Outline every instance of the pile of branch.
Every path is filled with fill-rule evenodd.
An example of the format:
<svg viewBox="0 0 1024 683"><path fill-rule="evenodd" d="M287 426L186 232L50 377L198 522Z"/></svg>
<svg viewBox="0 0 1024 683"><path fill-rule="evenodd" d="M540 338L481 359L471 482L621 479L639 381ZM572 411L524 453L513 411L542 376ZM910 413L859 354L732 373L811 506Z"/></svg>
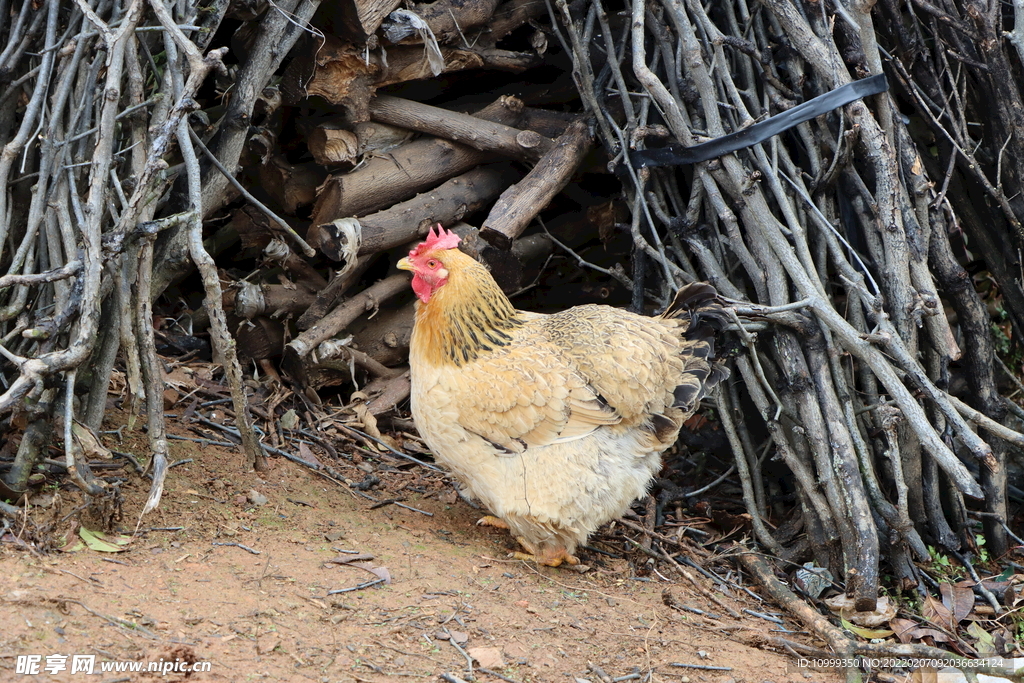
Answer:
<svg viewBox="0 0 1024 683"><path fill-rule="evenodd" d="M735 361L739 380L718 394L718 412L732 448L757 540L773 553L797 562L813 559L842 577L859 610L875 609L881 557L900 582L925 587L914 561L928 560L926 542L955 551L974 548L975 529L968 510L981 510L990 553L1006 553L1006 447L1023 443L1021 435L1001 426L1004 409L996 390L995 357L988 313L957 255L963 244L950 241L964 208L952 205L887 93L801 124L783 136L691 167L636 170L629 164L629 149L668 139L689 146L747 128L757 121L867 75L885 73L898 82L904 66L882 58L894 48L877 43L876 14L798 5L784 0L765 0L756 11L744 2L632 1L627 25L595 2L581 8L556 0L586 110L596 119L602 143L623 166L635 251L633 282L639 296L646 264L657 277L654 295L663 302L682 281L709 280L734 303L738 315L771 323L757 334L737 318L742 348ZM782 461L791 473L798 508L791 512L780 505L781 491L769 473L772 461ZM934 38L939 21L910 12L911 27L899 40ZM905 28L908 8L893 5L886 26ZM937 92L922 100L930 108L956 97ZM1020 190L990 187L999 203ZM938 92L951 70L931 72ZM956 313L957 326L951 326L946 306ZM950 381L956 370L967 382ZM961 398L949 393L959 383Z"/></svg>

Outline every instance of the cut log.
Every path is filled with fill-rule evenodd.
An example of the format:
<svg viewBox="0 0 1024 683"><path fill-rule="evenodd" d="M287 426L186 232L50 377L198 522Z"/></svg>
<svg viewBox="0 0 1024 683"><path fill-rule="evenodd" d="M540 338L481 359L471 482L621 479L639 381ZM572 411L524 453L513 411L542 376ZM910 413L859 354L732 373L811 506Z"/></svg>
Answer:
<svg viewBox="0 0 1024 683"><path fill-rule="evenodd" d="M287 103L295 105L308 97L320 96L332 104L344 106L352 122L369 120L369 102L376 88L417 79L433 77L423 45L396 46L388 49L386 65L377 51L366 52L365 45L344 42L328 34L321 46L309 41L304 54L294 59L286 70L282 80L281 89ZM457 48L441 47L445 72L487 68L518 72L539 64L537 54L513 52L491 48Z"/></svg>
<svg viewBox="0 0 1024 683"><path fill-rule="evenodd" d="M239 355L257 361L280 356L284 348L285 331L284 324L280 321L260 316L244 322L235 328L235 337L237 342Z"/></svg>
<svg viewBox="0 0 1024 683"><path fill-rule="evenodd" d="M308 289L291 286L268 284L259 285L246 282L235 292L233 312L241 317L250 319L263 315L278 317L285 315L298 315L309 308L315 299L315 294Z"/></svg>
<svg viewBox="0 0 1024 683"><path fill-rule="evenodd" d="M457 48L441 47L441 53L444 59L444 73L473 69L494 69L518 73L540 64L540 59L536 54L503 50L494 48ZM375 88L407 81L434 77L424 56L424 47L416 45L391 48L387 54L388 64L380 73L374 84Z"/></svg>
<svg viewBox="0 0 1024 683"><path fill-rule="evenodd" d="M379 40L375 34L385 18L401 5L401 0L338 0L334 2L321 4L317 13L316 28L325 34L334 35L359 44L368 44L375 48Z"/></svg>
<svg viewBox="0 0 1024 683"><path fill-rule="evenodd" d="M367 404L367 412L375 416L379 415L392 409L408 398L411 392L410 372L406 371L404 373L392 378L380 378L376 379L365 387L364 392L372 398Z"/></svg>
<svg viewBox="0 0 1024 683"><path fill-rule="evenodd" d="M487 25L487 33L483 38L492 46L504 37L530 20L547 14L547 6L544 0L513 0L500 6L494 13Z"/></svg>
<svg viewBox="0 0 1024 683"><path fill-rule="evenodd" d="M518 174L507 164L494 164L479 167L447 181L439 187L384 210L359 219L357 255L364 256L396 247L426 235L431 226L440 223L447 225L489 205L501 192L514 182ZM317 247L329 258L339 262L352 252L352 246L346 241L352 236L351 231L341 230L333 222L315 227Z"/></svg>
<svg viewBox="0 0 1024 683"><path fill-rule="evenodd" d="M493 160L494 153L480 151L464 145L434 138L424 138L394 149L385 157L372 158L354 172L332 176L324 184L314 210L313 225L321 226L341 218L365 215L409 198L422 191L433 188L450 178L466 172L475 166ZM522 109L521 102L512 97L504 97L477 113L478 118L514 125Z"/></svg>
<svg viewBox="0 0 1024 683"><path fill-rule="evenodd" d="M352 346L365 353L383 366L393 366L407 362L409 346L413 326L414 306L411 302L401 307L383 310L377 315L371 318L361 318L349 326L348 331L353 334Z"/></svg>
<svg viewBox="0 0 1024 683"><path fill-rule="evenodd" d="M436 2L413 5L411 11L422 19L430 28L432 33L439 43L444 44L466 41L466 32L489 21L498 5L498 0L437 0ZM418 35L413 33L411 38L405 38L408 33L403 27L393 25L390 18L381 22L385 34L393 43L418 41Z"/></svg>
<svg viewBox="0 0 1024 683"><path fill-rule="evenodd" d="M523 161L535 162L554 147L554 141L531 130L523 130L481 119L477 117L387 95L378 95L369 105L372 120L430 134L437 137L463 143L481 151L491 151Z"/></svg>
<svg viewBox="0 0 1024 683"><path fill-rule="evenodd" d="M354 164L360 156L371 153L383 153L409 141L413 134L411 130L396 127L377 122L361 122L349 127L341 123L329 123L321 124L311 131L307 139L307 146L318 164L329 166L346 163Z"/></svg>
<svg viewBox="0 0 1024 683"><path fill-rule="evenodd" d="M352 0L359 28L364 36L368 37L374 34L387 16L401 5L401 0ZM343 0L341 5L348 4Z"/></svg>
<svg viewBox="0 0 1024 683"><path fill-rule="evenodd" d="M312 154L316 162L324 166L330 166L343 163L353 163L358 154L358 138L356 134L339 124L322 124L312 131L307 138L307 147Z"/></svg>
<svg viewBox="0 0 1024 683"><path fill-rule="evenodd" d="M300 208L312 205L316 198L316 190L326 178L327 174L320 165L311 163L291 165L283 155L277 155L259 167L259 175L262 187L281 207L287 215L294 216Z"/></svg>
<svg viewBox="0 0 1024 683"><path fill-rule="evenodd" d="M504 192L494 206L481 228L480 236L498 249L507 250L533 219L568 182L582 161L591 144L591 137L587 124L575 121L556 142L556 147L544 157L524 179Z"/></svg>
<svg viewBox="0 0 1024 683"><path fill-rule="evenodd" d="M362 216L379 210L439 185L447 179L463 173L480 164L495 160L495 153L479 151L467 146L434 137L414 142L396 149L384 157L373 158L353 173L332 178L324 185L313 214L313 224L320 226L343 217Z"/></svg>

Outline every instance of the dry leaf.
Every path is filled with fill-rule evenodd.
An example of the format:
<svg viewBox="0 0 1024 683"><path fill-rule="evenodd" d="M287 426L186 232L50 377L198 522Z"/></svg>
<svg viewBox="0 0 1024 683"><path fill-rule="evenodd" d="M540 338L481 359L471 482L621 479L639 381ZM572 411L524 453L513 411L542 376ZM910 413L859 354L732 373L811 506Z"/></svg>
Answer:
<svg viewBox="0 0 1024 683"><path fill-rule="evenodd" d="M940 584L940 592L942 596L943 605L947 607L951 612L954 623L958 623L963 620L970 614L974 607L975 603L975 595L969 584L965 586L962 582L955 585L946 583Z"/></svg>
<svg viewBox="0 0 1024 683"><path fill-rule="evenodd" d="M83 460L94 458L109 460L113 460L113 455L110 450L104 447L98 436L87 426L76 421L72 423L73 445L76 458Z"/></svg>
<svg viewBox="0 0 1024 683"><path fill-rule="evenodd" d="M881 638L885 638L895 633L890 629L873 629L854 625L846 619L841 617L840 619L842 627L863 638L868 640Z"/></svg>
<svg viewBox="0 0 1024 683"><path fill-rule="evenodd" d="M996 645L994 636L989 633L977 622L972 621L966 630L969 635L976 639L975 648L980 656L985 656L996 654Z"/></svg>
<svg viewBox="0 0 1024 683"><path fill-rule="evenodd" d="M939 678L937 670L931 667L922 667L912 672L911 677L911 683L938 683Z"/></svg>
<svg viewBox="0 0 1024 683"><path fill-rule="evenodd" d="M379 579L383 579L386 584L391 584L391 576L389 571L386 567L380 566L375 566L368 562L349 562L348 566L358 567L377 576Z"/></svg>
<svg viewBox="0 0 1024 683"><path fill-rule="evenodd" d="M936 642L950 642L950 637L945 633L937 629L924 627L913 621L899 618L895 618L890 621L890 627L898 639L904 644L913 642L928 637L932 638Z"/></svg>
<svg viewBox="0 0 1024 683"><path fill-rule="evenodd" d="M317 465L321 465L322 464L311 449L304 442L300 441L299 444L299 457L307 462Z"/></svg>
<svg viewBox="0 0 1024 683"><path fill-rule="evenodd" d="M943 604L930 595L926 595L922 608L922 616L927 620L949 631L955 630L957 621L954 621L952 612Z"/></svg>

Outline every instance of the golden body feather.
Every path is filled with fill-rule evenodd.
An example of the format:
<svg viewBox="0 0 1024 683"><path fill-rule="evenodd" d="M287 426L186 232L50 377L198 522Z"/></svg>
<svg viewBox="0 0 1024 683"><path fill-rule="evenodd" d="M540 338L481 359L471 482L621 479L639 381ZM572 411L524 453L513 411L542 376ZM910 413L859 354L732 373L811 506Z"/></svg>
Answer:
<svg viewBox="0 0 1024 683"><path fill-rule="evenodd" d="M660 453L673 444L684 420L695 410L701 398L725 373L710 361L713 349L710 327L703 323L699 334L692 328L698 317L645 317L607 306L583 305L550 316L515 310L484 267L455 248L428 252L430 262L443 274L425 302L418 302L410 350L412 415L423 438L436 455L494 515L504 521L523 547L542 564L576 563L573 551L600 525L621 515L635 498L642 496L660 467ZM697 298L711 319L721 310L709 285L697 285L688 295L684 289L676 302ZM417 271L417 259L412 255L399 266Z"/></svg>

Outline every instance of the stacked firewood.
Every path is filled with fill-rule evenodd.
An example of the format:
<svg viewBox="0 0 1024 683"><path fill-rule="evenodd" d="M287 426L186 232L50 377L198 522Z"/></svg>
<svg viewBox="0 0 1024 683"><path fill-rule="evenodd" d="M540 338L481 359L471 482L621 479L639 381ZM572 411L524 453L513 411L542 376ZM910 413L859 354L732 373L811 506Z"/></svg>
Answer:
<svg viewBox="0 0 1024 683"><path fill-rule="evenodd" d="M250 204L234 210L230 225L246 250L261 249L265 266L236 280L224 306L237 317L236 336L241 354L262 363L267 373L279 367L308 394L328 385L354 384L370 396L369 410L376 415L397 405L409 394L406 362L414 308L406 274L387 268L438 222L461 234L468 249L489 265L504 288L511 293L523 287L524 266L544 261L553 252L553 242L541 233L522 237L527 227L576 174L591 148L591 132L579 114L561 112L576 97L575 90L532 85L529 70L545 66L549 18L541 0L475 1L444 0L400 10L398 0L356 1L317 15L317 31L300 41L276 91L263 92L268 111L249 140L249 161L244 171L271 207L302 233L314 256L300 254L301 241L284 233L278 222ZM417 101L426 83L450 76L457 82L438 107ZM509 82L518 95L491 95L480 83ZM499 43L525 48L519 51L499 47Z"/></svg>

